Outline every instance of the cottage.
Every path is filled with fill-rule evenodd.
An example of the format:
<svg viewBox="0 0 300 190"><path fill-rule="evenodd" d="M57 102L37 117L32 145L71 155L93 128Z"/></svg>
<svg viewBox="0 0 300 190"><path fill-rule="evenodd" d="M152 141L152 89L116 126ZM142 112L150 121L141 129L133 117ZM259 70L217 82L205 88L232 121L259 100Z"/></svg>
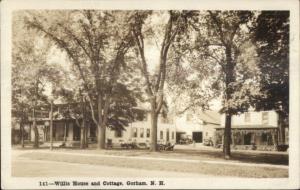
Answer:
<svg viewBox="0 0 300 190"><path fill-rule="evenodd" d="M278 137L278 114L274 111L261 111L259 112L248 112L238 115L232 116L231 131L231 144L233 149L248 149L269 150L275 150L278 143L277 141ZM222 144L223 140L225 124L225 115L223 114L221 118L221 126L216 128L215 137L216 144Z"/></svg>

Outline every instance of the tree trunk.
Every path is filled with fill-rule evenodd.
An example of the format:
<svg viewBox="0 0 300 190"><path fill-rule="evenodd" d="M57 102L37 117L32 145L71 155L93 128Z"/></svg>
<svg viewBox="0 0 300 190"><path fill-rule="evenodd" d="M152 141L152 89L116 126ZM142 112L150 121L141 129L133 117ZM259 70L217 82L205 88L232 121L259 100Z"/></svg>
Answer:
<svg viewBox="0 0 300 190"><path fill-rule="evenodd" d="M226 102L228 103L232 96L233 90L231 86L230 88L230 84L234 81L235 81L233 71L234 73L234 66L232 58L232 52L231 45L226 45L225 53L226 55L226 61L225 72L226 76L225 81L226 88L225 92L226 96ZM230 150L231 136L231 120L232 112L231 108L227 108L225 119L224 139L223 150L225 160L226 159L230 159L231 154Z"/></svg>
<svg viewBox="0 0 300 190"><path fill-rule="evenodd" d="M152 108L151 117L151 145L150 150L156 152L154 151L158 151L157 146L157 127L158 119L158 115L155 111L155 109L153 110Z"/></svg>
<svg viewBox="0 0 300 190"><path fill-rule="evenodd" d="M85 138L86 134L86 129L85 120L82 121L81 130L80 143L80 147L81 149L85 149L87 147L86 144L86 136Z"/></svg>
<svg viewBox="0 0 300 190"><path fill-rule="evenodd" d="M98 126L98 149L105 149L105 136L106 128L103 124L102 126Z"/></svg>
<svg viewBox="0 0 300 190"><path fill-rule="evenodd" d="M80 144L80 148L83 149L87 147L86 144L86 128L85 113L85 102L83 96L81 97L82 101L81 104L82 120L81 129Z"/></svg>
<svg viewBox="0 0 300 190"><path fill-rule="evenodd" d="M88 132L87 125L84 129L84 138L85 144L85 148L88 148Z"/></svg>
<svg viewBox="0 0 300 190"><path fill-rule="evenodd" d="M32 127L30 121L29 123L29 135L28 133L29 136L27 137L30 139L28 139L30 143L32 139L31 137L31 133Z"/></svg>
<svg viewBox="0 0 300 190"><path fill-rule="evenodd" d="M84 149L84 129L82 125L80 128L80 149Z"/></svg>
<svg viewBox="0 0 300 190"><path fill-rule="evenodd" d="M50 116L50 150L54 149L53 148L53 101L51 101Z"/></svg>
<svg viewBox="0 0 300 190"><path fill-rule="evenodd" d="M224 158L226 159L230 159L231 154L230 149L231 133L231 114L228 114L227 112L225 122L224 140L223 150L224 154Z"/></svg>
<svg viewBox="0 0 300 190"><path fill-rule="evenodd" d="M285 125L284 121L285 117L284 119L284 115L283 113L279 113L278 116L279 116L278 121L278 125L279 133L278 138L279 136L278 140L280 144L285 144Z"/></svg>
<svg viewBox="0 0 300 190"><path fill-rule="evenodd" d="M36 148L40 147L39 146L39 134L36 123L35 118L33 122L34 136L34 143L33 147Z"/></svg>
<svg viewBox="0 0 300 190"><path fill-rule="evenodd" d="M21 147L24 148L24 126L22 120L20 123L20 133Z"/></svg>

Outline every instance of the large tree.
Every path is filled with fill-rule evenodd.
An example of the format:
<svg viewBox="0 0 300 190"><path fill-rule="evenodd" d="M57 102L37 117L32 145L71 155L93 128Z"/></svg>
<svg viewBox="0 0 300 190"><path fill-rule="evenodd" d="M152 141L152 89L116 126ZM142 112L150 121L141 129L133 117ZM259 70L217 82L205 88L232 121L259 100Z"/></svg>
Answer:
<svg viewBox="0 0 300 190"><path fill-rule="evenodd" d="M158 117L161 111L164 101L164 90L166 77L168 57L172 45L178 35L184 32L188 19L194 15L194 11L174 11L170 10L170 11L153 12L149 11L135 11L131 23L132 28L132 32L140 59L140 66L141 72L145 82L146 92L148 100L151 106L151 151L157 151L157 127ZM154 75L149 72L149 62L146 58L147 50L146 45L147 47L146 41L147 39L157 46L155 47L159 48L158 66L156 70ZM157 15L161 18L166 18L164 23L161 19L155 26L155 21L151 23L152 16ZM156 38L156 36L160 36L161 38ZM156 18L155 20L160 20ZM162 42L159 44L157 43Z"/></svg>
<svg viewBox="0 0 300 190"><path fill-rule="evenodd" d="M77 10L71 11L49 11L33 12L28 18L27 25L34 28L46 37L54 42L56 46L66 53L70 61L76 70L79 77L83 84L83 89L87 96L87 100L90 106L91 117L98 129L98 148L102 149L105 148L105 133L109 118L108 115L112 97L114 91L120 81L120 75L125 65L127 59L126 54L132 45L133 41L130 29L127 23L128 12L120 11Z"/></svg>
<svg viewBox="0 0 300 190"><path fill-rule="evenodd" d="M253 39L258 47L259 67L262 73L261 79L261 91L264 96L259 96L253 103L257 110L275 110L279 116L279 142L285 144L285 127L288 127L289 105L289 11L262 11L259 15L253 28L255 32L254 38Z"/></svg>
<svg viewBox="0 0 300 190"><path fill-rule="evenodd" d="M13 23L13 38L12 61L12 112L13 116L20 119L21 132L23 133L23 127L26 121L30 119L33 123L33 127L35 136L34 145L36 149L39 145L39 137L38 130L36 125L37 115L42 105L46 105L49 103L47 95L45 93L45 89L47 85L52 84L54 85L59 83L62 70L58 65L47 63L47 57L50 47L47 42L42 42L40 38L32 31L27 30L23 23L23 17L18 14L14 14ZM23 136L22 138L22 144L23 142Z"/></svg>
<svg viewBox="0 0 300 190"><path fill-rule="evenodd" d="M242 112L247 111L250 106L250 101L255 96L259 94L259 70L256 63L256 51L255 47L251 42L251 32L248 27L252 25L253 12L247 11L209 11L207 12L202 12L202 18L200 21L195 48L197 49L199 56L199 63L214 64L214 69L216 73L212 75L213 82L212 87L214 89L220 91L222 98L222 106L221 113L225 113L225 124L223 148L224 156L226 159L230 158L231 128L231 116Z"/></svg>

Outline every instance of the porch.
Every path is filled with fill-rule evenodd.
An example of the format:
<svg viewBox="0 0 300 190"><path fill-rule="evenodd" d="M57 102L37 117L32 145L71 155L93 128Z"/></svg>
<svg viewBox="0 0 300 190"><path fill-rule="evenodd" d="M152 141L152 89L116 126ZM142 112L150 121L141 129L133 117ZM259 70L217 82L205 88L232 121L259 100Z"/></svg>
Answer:
<svg viewBox="0 0 300 190"><path fill-rule="evenodd" d="M74 147L75 146L79 146L80 142L81 134L81 130L79 126L77 125L75 121L70 119L71 120L54 120L53 123L53 133L52 131L53 137L52 135L53 143L54 147L63 145L68 146ZM39 121L37 122L37 126L39 137L39 142L43 143L45 145L49 144L50 146L50 128L49 121L47 120L45 121ZM96 138L96 127L89 123L86 125L87 137L89 143L95 142ZM33 143L35 134L31 122L28 127L29 129L29 136L28 140L32 141Z"/></svg>
<svg viewBox="0 0 300 190"><path fill-rule="evenodd" d="M231 130L231 145L232 149L247 150L276 150L277 144L278 146L277 137L278 132L277 128L265 128L261 129L257 128L246 128L248 129L242 128L244 129L238 128L234 128L232 129ZM224 128L220 129L216 129L215 136L216 146L222 146L224 139Z"/></svg>

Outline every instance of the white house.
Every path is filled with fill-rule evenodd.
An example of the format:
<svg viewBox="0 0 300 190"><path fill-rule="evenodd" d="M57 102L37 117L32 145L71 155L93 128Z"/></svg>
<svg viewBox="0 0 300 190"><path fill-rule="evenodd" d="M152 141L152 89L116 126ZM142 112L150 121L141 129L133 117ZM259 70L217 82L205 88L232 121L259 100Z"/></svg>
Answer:
<svg viewBox="0 0 300 190"><path fill-rule="evenodd" d="M143 120L138 120L131 123L130 123L128 127L127 128L126 126L124 131L112 130L110 129L106 130L106 138L111 140L113 144L118 144L122 142L128 142L145 143L149 145L151 141L151 115L149 110L138 108L139 110L144 112L145 116ZM176 140L176 130L175 126L170 119L164 118L161 116L159 116L157 133L158 143L166 144L166 143L170 142L171 144L175 144Z"/></svg>
<svg viewBox="0 0 300 190"><path fill-rule="evenodd" d="M271 150L275 149L275 148L278 143L277 141L278 137L278 114L274 111L261 111L259 112L246 112L242 114L232 116L231 123L231 143L233 148L242 149L248 149L252 148L264 150ZM221 117L221 126L216 129L216 137L215 135L216 144L223 144L223 140L225 124L225 116L224 113Z"/></svg>
<svg viewBox="0 0 300 190"><path fill-rule="evenodd" d="M214 111L206 110L208 111L201 111L197 113L186 112L176 117L175 121L177 137L177 143L181 139L189 138L190 139L196 143L203 143L204 141L212 139L214 136L215 128L220 126L220 115L218 112Z"/></svg>
<svg viewBox="0 0 300 190"><path fill-rule="evenodd" d="M122 143L136 142L137 143L145 143L149 146L151 139L151 118L150 111L146 109L138 108L133 108L137 111L144 116L136 119L123 129L126 130L113 130L107 127L106 134L106 142L110 141L114 145L118 146ZM81 129L76 123L74 119L68 119L61 117L56 117L53 121L53 141L58 142L66 142L66 146L74 146L79 145ZM158 143L162 143L164 144L168 143L175 144L176 140L176 130L175 126L170 119L159 116L158 123L157 135L158 139ZM43 118L39 118L37 121L37 126L39 134L39 142L49 142L50 138L49 122L49 118L45 117ZM92 122L86 123L87 129L87 136L90 143L96 143L97 130L96 126ZM32 127L32 123L28 123L25 128L25 131L29 132L28 138L33 142L35 133Z"/></svg>

